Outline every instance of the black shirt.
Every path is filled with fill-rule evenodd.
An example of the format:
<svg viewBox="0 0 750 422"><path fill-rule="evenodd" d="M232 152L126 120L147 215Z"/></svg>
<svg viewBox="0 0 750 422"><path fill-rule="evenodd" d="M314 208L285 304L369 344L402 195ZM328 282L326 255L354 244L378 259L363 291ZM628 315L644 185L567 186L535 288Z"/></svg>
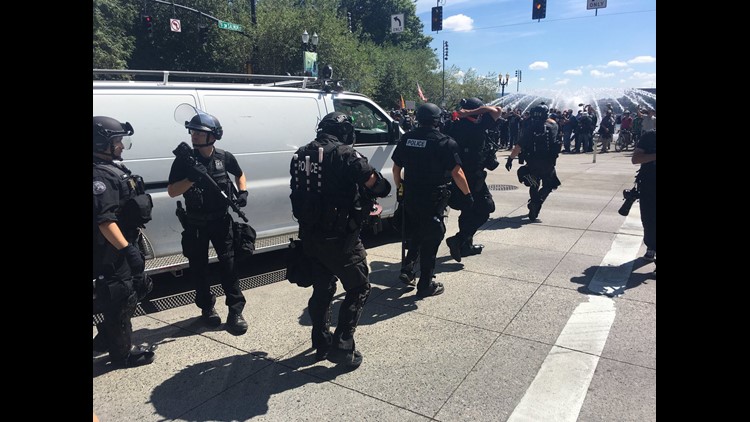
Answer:
<svg viewBox="0 0 750 422"><path fill-rule="evenodd" d="M647 154L651 154L656 153L656 130L651 130L644 133L639 139L638 145L635 147L643 150ZM640 169L639 176L642 181L655 182L656 178L656 160L640 164Z"/></svg>
<svg viewBox="0 0 750 422"><path fill-rule="evenodd" d="M227 177L227 172L237 177L241 176L243 173L234 155L227 151L216 148L209 158L204 157L197 151L193 151L194 158L205 166L212 178L230 199L232 194L230 185L232 181ZM200 213L212 213L229 209L226 200L211 187L207 181L201 180L193 185L183 195L186 199L186 205L188 213L197 211L193 205L197 202L189 200L194 196L202 196ZM185 160L175 159L171 166L168 183L173 184L188 177L189 166ZM218 156L223 155L223 160Z"/></svg>

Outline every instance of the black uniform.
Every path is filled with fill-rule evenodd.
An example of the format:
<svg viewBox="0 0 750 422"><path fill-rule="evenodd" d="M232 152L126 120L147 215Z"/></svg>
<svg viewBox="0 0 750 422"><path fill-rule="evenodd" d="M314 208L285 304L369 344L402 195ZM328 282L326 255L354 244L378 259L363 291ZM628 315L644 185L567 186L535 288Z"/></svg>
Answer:
<svg viewBox="0 0 750 422"><path fill-rule="evenodd" d="M363 187L374 171L366 159L352 147L339 142L338 137L325 133L319 133L314 141L298 149L290 164L291 183L291 199L294 216L299 222L299 233L305 255L318 266L313 283L313 293L307 306L312 322L312 344L321 358L331 348L351 352L355 351L354 333L363 309L370 292L369 273L365 249L359 237L361 225L371 210L373 201L365 195ZM331 335L330 328L331 303L335 294L337 276L346 292L339 314L335 332Z"/></svg>
<svg viewBox="0 0 750 422"><path fill-rule="evenodd" d="M474 204L470 209L462 210L458 220L459 226L459 231L455 236L461 241L462 250L473 245L473 236L481 225L487 221L490 215L496 208L491 194L485 182L487 174L485 170L485 143L487 139L487 130L495 128L496 122L489 114L484 114L475 123L467 118L463 118L453 124L447 133L458 143L461 162L470 190L474 199Z"/></svg>
<svg viewBox="0 0 750 422"><path fill-rule="evenodd" d="M125 166L93 158L93 275L96 297L94 304L97 310L102 312L105 321L97 325L99 335L104 337L104 342L99 338L95 343L106 343L105 348L109 350L110 359L117 363L124 363L130 353L132 345L131 337L132 331L131 318L136 308L138 299L136 291L137 283L144 280L144 274L133 274L123 252L117 250L101 233L98 225L108 222L116 222L125 238L130 244L137 245L138 228L150 219L152 205L150 198L145 192L142 180L132 174ZM137 282L134 287L134 276Z"/></svg>
<svg viewBox="0 0 750 422"><path fill-rule="evenodd" d="M226 296L226 304L231 313L241 315L246 302L239 285L239 280L234 267L234 254L232 224L233 219L229 213L226 199L213 189L205 179L201 179L183 194L186 204L186 219L182 239L183 254L188 258L191 277L196 288L196 305L206 312L214 307L216 296L210 290L210 281L208 277L208 249L210 241L216 251L220 267L220 281ZM236 159L230 152L214 148L214 153L208 158L203 157L198 151L193 151L193 157L207 168L208 174L226 194L228 198L232 197L232 183L229 173L239 178L243 173ZM169 185L187 178L190 170L186 160L176 159L172 165L169 176Z"/></svg>
<svg viewBox="0 0 750 422"><path fill-rule="evenodd" d="M420 257L421 274L417 289L424 290L430 286L433 276L437 251L445 233L444 214L450 194L448 184L451 180L451 171L461 162L458 144L450 137L439 132L436 128L422 127L403 135L392 155L393 162L404 169L404 205L407 233L402 235L410 237L408 253L400 271L408 274L413 279L413 270L416 260Z"/></svg>
<svg viewBox="0 0 750 422"><path fill-rule="evenodd" d="M524 135L520 141L521 153L526 161L526 169L532 177L529 187L530 196L529 205L531 221L535 219L543 203L552 190L556 189L561 183L556 174L555 167L557 158L562 146L557 136L558 130L558 124L550 119L546 120L541 128L534 127L534 119L528 119L523 131ZM525 170L519 170L519 175Z"/></svg>
<svg viewBox="0 0 750 422"><path fill-rule="evenodd" d="M656 161L645 163L641 163L638 175L639 199L641 218L644 231L644 243L649 250L656 251ZM656 130L652 130L643 133L638 143L637 148L644 150L646 154L651 154L656 153Z"/></svg>

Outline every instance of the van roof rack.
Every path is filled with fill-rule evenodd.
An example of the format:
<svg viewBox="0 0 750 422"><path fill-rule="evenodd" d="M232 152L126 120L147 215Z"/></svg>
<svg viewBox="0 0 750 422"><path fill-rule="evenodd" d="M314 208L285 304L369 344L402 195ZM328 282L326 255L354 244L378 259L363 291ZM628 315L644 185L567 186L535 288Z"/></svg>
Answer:
<svg viewBox="0 0 750 422"><path fill-rule="evenodd" d="M219 81L224 82L231 80L266 86L290 86L301 85L301 88L313 88L315 84L321 87L326 85L324 80L320 80L316 77L306 76L274 75L245 74L231 73L196 72L184 71L150 70L109 69L93 69L93 75L102 75L117 76L132 75L137 80L153 80L153 78L160 78L163 84L169 84L171 76L173 78L172 82L194 82L199 79L208 79L207 83Z"/></svg>

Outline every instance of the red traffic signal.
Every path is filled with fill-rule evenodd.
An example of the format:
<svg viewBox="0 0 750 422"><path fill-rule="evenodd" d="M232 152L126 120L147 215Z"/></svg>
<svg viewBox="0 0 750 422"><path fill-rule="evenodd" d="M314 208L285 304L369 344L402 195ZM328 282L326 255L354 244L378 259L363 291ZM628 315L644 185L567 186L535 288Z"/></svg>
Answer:
<svg viewBox="0 0 750 422"><path fill-rule="evenodd" d="M153 31L153 21L152 16L148 15L143 15L142 17L145 29L150 35Z"/></svg>

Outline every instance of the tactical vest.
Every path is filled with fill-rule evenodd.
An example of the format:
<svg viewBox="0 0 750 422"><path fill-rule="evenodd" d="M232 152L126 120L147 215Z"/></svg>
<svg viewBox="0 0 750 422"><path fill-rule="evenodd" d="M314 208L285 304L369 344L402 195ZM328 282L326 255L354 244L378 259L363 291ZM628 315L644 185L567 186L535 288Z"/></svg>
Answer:
<svg viewBox="0 0 750 422"><path fill-rule="evenodd" d="M128 231L142 227L152 219L151 212L153 208L153 204L151 196L145 192L145 184L140 176L134 175L125 167L107 163L94 163L94 168L103 170L115 177L119 182L120 200L117 215L118 223L123 231Z"/></svg>
<svg viewBox="0 0 750 422"><path fill-rule="evenodd" d="M440 153L440 149L444 147L446 142L451 137L437 131L426 131L418 130L405 134L405 140L406 156L410 159L409 166L404 169L404 178L407 183L407 191L412 188L417 189L424 187L435 187L439 185L443 185L450 181L450 173L443 168L441 162L438 158Z"/></svg>
<svg viewBox="0 0 750 422"><path fill-rule="evenodd" d="M463 170L470 173L483 170L484 166L484 155L485 143L487 135L485 130L465 118L453 123L451 129L447 133L458 143Z"/></svg>
<svg viewBox="0 0 750 422"><path fill-rule="evenodd" d="M312 142L305 147L299 150L293 156L292 165L291 199L293 215L302 226L312 227L319 224L323 211L323 194L324 176L327 170L330 171L331 159L331 153L335 148L335 144L329 143L322 145L316 142Z"/></svg>
<svg viewBox="0 0 750 422"><path fill-rule="evenodd" d="M535 128L530 124L527 129L529 132L529 139L526 145L523 149L525 153L526 158L553 158L558 156L562 145L561 144L558 138L547 122L545 122L541 128Z"/></svg>
<svg viewBox="0 0 750 422"><path fill-rule="evenodd" d="M222 216L227 212L228 206L224 198L204 181L200 181L195 184L183 194L185 200L187 213L189 217L212 217L209 219L217 219ZM211 156L210 161L206 166L208 174L216 183L229 199L232 197L232 183L226 168L226 151L214 147L214 154ZM200 161L200 159L196 157L196 160Z"/></svg>

